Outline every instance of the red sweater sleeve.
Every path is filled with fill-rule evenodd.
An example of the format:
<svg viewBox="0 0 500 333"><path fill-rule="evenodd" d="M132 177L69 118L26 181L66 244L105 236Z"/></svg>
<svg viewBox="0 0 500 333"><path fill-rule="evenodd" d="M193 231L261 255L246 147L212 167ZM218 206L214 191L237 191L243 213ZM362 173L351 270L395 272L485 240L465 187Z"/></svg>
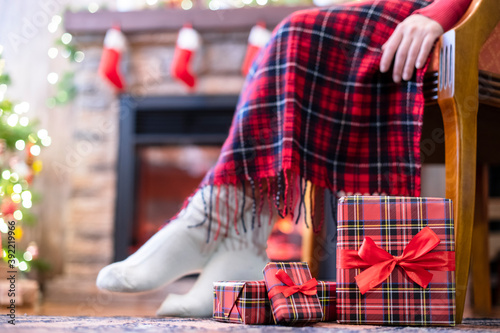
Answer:
<svg viewBox="0 0 500 333"><path fill-rule="evenodd" d="M432 19L436 21L443 27L444 31L451 29L460 19L464 14L469 6L472 0L435 0L434 2L427 6L414 12L413 14L420 14Z"/></svg>

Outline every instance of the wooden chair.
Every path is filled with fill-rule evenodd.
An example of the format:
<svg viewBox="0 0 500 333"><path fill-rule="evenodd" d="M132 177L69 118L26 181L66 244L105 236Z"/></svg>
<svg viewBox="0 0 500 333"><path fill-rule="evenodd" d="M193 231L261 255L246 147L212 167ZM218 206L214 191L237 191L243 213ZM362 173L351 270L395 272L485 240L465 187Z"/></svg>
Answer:
<svg viewBox="0 0 500 333"><path fill-rule="evenodd" d="M462 323L468 279L475 211L476 181L477 118L479 104L478 100L479 88L479 72L478 67L480 50L500 20L500 6L497 0L474 0L467 12L462 19L454 28L443 35L440 40L439 61L438 102L442 113L445 135L446 196L452 200L454 204L456 247L456 323Z"/></svg>
<svg viewBox="0 0 500 333"><path fill-rule="evenodd" d="M456 248L456 323L462 323L471 257L473 233L475 214L477 219L474 238L478 239L474 254L476 258L482 258L474 266L473 276L476 302L484 303L489 301L489 286L486 237L487 239L487 218L485 214L485 203L487 195L484 185L487 179L483 168L479 168L476 175L477 136L477 121L479 93L479 80L490 81L489 103L500 106L500 81L484 73L480 74L478 67L479 55L482 47L500 20L500 5L498 0L474 0L465 15L455 27L441 36L431 67L424 86L426 93L426 105L437 101L441 110L445 139L446 197L453 200L454 205ZM312 232L308 231L305 236L304 259L309 262L312 268L317 270L318 263L314 254L317 243L317 236L312 236ZM476 176L481 180L478 183L477 208L475 212L476 192Z"/></svg>

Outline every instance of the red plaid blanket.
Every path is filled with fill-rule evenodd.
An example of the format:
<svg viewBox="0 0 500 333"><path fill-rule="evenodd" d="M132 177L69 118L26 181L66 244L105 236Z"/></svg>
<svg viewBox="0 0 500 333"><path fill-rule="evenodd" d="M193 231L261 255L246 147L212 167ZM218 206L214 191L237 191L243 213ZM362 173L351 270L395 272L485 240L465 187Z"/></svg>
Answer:
<svg viewBox="0 0 500 333"><path fill-rule="evenodd" d="M269 197L276 198L275 202L282 216L303 199L307 184L294 182L294 178L299 176L317 186L336 192L368 194L383 193L395 195L418 196L420 192L420 140L424 100L422 92L424 70L418 71L410 81L395 85L391 78L391 73L382 74L379 70L381 47L399 23L416 10L429 4L432 0L369 0L323 9L313 9L295 12L275 28L272 39L259 55L246 80L229 134L216 165L207 175L202 184L250 184L254 198L263 197L257 195L266 181ZM299 189L290 188L293 184L301 184Z"/></svg>

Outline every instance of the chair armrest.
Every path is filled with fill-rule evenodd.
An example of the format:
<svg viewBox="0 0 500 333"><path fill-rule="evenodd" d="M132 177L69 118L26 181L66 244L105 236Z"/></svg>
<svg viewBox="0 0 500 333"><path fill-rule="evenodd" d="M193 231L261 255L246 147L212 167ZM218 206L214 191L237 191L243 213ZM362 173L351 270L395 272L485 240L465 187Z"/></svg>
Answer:
<svg viewBox="0 0 500 333"><path fill-rule="evenodd" d="M462 89L462 86L471 84L477 86L478 67L479 55L481 48L493 30L500 20L500 10L498 10L498 0L473 0L465 14L455 27L441 36L436 51L439 56L439 73L438 100L450 98L463 91L472 91L469 89Z"/></svg>

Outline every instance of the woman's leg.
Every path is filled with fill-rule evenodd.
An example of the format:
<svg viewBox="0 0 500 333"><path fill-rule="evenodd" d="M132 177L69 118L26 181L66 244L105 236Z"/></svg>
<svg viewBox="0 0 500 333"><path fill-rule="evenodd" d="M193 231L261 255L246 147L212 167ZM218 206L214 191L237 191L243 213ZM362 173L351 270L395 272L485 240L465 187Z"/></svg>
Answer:
<svg viewBox="0 0 500 333"><path fill-rule="evenodd" d="M137 292L151 290L172 282L183 276L202 271L214 256L219 256L232 251L242 251L266 261L267 238L271 230L272 222L267 219L253 230L243 230L241 223L251 221L253 212L253 203L251 198L246 195L236 186L206 186L195 193L186 207L179 215L159 231L138 250L125 260L107 266L101 270L97 278L97 286L102 289L121 292ZM252 267L248 269L261 271L262 267L257 268ZM241 273L249 273L248 270L242 269ZM266 218L261 216L261 222Z"/></svg>
<svg viewBox="0 0 500 333"><path fill-rule="evenodd" d="M218 281L251 280L262 280L262 271L269 260L264 249L267 244L267 239L271 230L272 225L267 224L252 231L247 231L247 236L252 236L252 240L249 246L243 246L237 240L225 239L215 252L211 257L193 286L186 295L170 294L165 300L157 311L157 315L162 316L203 317L208 317L212 315L213 293L213 282Z"/></svg>
<svg viewBox="0 0 500 333"><path fill-rule="evenodd" d="M157 311L157 315L162 316L201 317L211 316L213 309L213 281L250 280L261 280L263 269L269 260L266 254L267 241L275 221L279 216L274 202L268 195L267 181L260 184L256 200L258 208L254 206L252 189L249 183L245 183L246 199L249 204L244 212L244 220L249 228L246 232L242 229L241 216L233 217L231 222L237 221L241 237L227 237L222 240L199 276L195 284L187 294L182 295L170 294ZM255 228L251 228L251 220L255 219ZM284 202L280 201L278 206L283 206ZM255 216L254 208L258 215Z"/></svg>

